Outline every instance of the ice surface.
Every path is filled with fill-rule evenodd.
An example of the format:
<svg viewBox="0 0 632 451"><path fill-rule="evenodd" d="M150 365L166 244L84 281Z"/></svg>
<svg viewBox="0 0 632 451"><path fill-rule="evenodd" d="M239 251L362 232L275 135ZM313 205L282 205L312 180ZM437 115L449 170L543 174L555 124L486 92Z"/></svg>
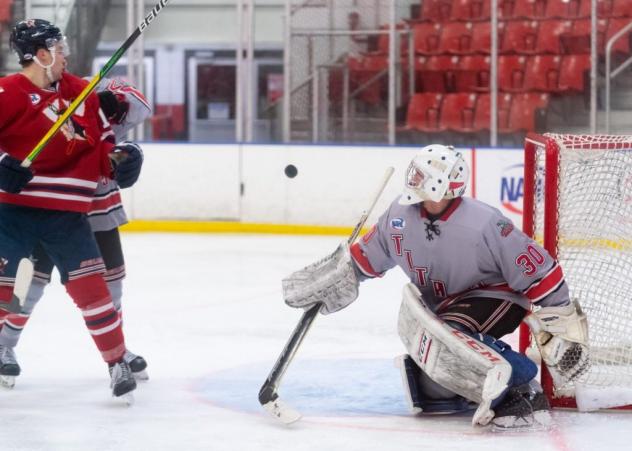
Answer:
<svg viewBox="0 0 632 451"><path fill-rule="evenodd" d="M0 432L0 451L204 450L221 451L384 450L518 450L557 451L629 449L632 436L632 414L555 411L556 427L549 431L518 433L497 433L471 427L469 416L414 417L407 413L398 371L393 365L393 358L404 351L397 335L396 323L404 277L396 268L383 279L362 283L359 301L337 314L318 317L280 385L279 393L286 402L303 412L303 419L288 428L271 417L258 405L257 394L302 313L286 306L281 299L281 277L331 252L344 237L311 237L256 235L125 234L123 238L128 272L123 303L126 339L130 349L148 359L150 380L137 388L135 406L127 407L110 397L107 371L85 329L80 314L55 278L25 331L16 353L23 370L14 390L0 390L0 409L4 416Z"/></svg>

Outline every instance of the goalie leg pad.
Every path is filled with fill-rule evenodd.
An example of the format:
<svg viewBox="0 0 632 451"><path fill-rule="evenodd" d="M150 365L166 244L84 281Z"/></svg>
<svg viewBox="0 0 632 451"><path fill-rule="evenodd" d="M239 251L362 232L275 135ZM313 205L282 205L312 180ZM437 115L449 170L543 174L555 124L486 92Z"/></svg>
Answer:
<svg viewBox="0 0 632 451"><path fill-rule="evenodd" d="M480 405L474 415L473 424L487 425L492 418L491 403L508 389L512 374L512 368L508 361L494 349L439 320L423 303L419 290L412 284L407 284L404 288L398 323L399 334L411 357L420 368L436 383Z"/></svg>
<svg viewBox="0 0 632 451"><path fill-rule="evenodd" d="M426 375L422 372L409 355L406 354L396 357L396 365L400 368L404 391L408 406L411 413L416 414L420 413L433 415L438 414L449 414L466 412L475 409L476 405L468 401L464 398L446 389L433 381Z"/></svg>

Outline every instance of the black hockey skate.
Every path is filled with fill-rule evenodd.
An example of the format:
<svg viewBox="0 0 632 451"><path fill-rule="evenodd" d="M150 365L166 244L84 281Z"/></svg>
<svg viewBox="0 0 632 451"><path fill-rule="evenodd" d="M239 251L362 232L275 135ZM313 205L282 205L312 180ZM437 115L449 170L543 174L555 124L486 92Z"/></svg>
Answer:
<svg viewBox="0 0 632 451"><path fill-rule="evenodd" d="M495 415L491 422L494 429L499 430L534 429L546 428L551 425L552 419L550 413L551 409L545 394L527 385L511 388L499 405L494 408Z"/></svg>
<svg viewBox="0 0 632 451"><path fill-rule="evenodd" d="M7 388L13 388L15 384L15 378L20 375L21 369L16 359L14 348L0 345L0 385L1 385Z"/></svg>
<svg viewBox="0 0 632 451"><path fill-rule="evenodd" d="M146 381L149 379L148 374L146 370L147 366L146 360L141 356L135 354L128 350L127 349L123 357L124 361L128 364L136 381Z"/></svg>
<svg viewBox="0 0 632 451"><path fill-rule="evenodd" d="M125 401L129 405L133 404L134 400L132 391L136 389L137 385L129 366L123 358L120 361L109 366L109 370L111 378L110 386L112 389L112 395L115 397L119 397Z"/></svg>

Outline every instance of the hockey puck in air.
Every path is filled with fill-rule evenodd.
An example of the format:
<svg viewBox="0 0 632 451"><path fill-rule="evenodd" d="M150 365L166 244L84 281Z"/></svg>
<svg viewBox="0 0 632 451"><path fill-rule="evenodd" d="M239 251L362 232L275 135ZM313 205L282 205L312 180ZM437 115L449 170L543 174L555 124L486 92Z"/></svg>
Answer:
<svg viewBox="0 0 632 451"><path fill-rule="evenodd" d="M298 173L296 166L290 164L286 166L284 170L285 175L289 178L294 178Z"/></svg>

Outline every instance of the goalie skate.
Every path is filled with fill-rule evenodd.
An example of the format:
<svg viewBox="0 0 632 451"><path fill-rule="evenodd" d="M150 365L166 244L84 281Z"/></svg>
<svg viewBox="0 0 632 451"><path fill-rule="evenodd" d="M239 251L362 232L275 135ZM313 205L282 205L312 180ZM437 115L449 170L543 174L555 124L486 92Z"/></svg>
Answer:
<svg viewBox="0 0 632 451"><path fill-rule="evenodd" d="M147 366L146 360L141 356L135 354L128 350L127 349L122 359L129 365L133 376L136 381L147 381L149 378L148 374L146 370Z"/></svg>
<svg viewBox="0 0 632 451"><path fill-rule="evenodd" d="M0 345L0 385L10 389L14 388L16 376L19 376L21 370L19 365L17 362L13 347L9 347Z"/></svg>
<svg viewBox="0 0 632 451"><path fill-rule="evenodd" d="M122 360L110 366L109 369L111 380L110 386L112 390L112 395L125 401L127 405L132 405L134 402L133 392L136 388L137 385L129 365L122 358Z"/></svg>
<svg viewBox="0 0 632 451"><path fill-rule="evenodd" d="M552 423L551 410L549 403L544 393L534 390L530 388L526 390L514 387L510 389L501 403L494 409L495 415L492 421L492 429L498 431L531 430L547 429Z"/></svg>

